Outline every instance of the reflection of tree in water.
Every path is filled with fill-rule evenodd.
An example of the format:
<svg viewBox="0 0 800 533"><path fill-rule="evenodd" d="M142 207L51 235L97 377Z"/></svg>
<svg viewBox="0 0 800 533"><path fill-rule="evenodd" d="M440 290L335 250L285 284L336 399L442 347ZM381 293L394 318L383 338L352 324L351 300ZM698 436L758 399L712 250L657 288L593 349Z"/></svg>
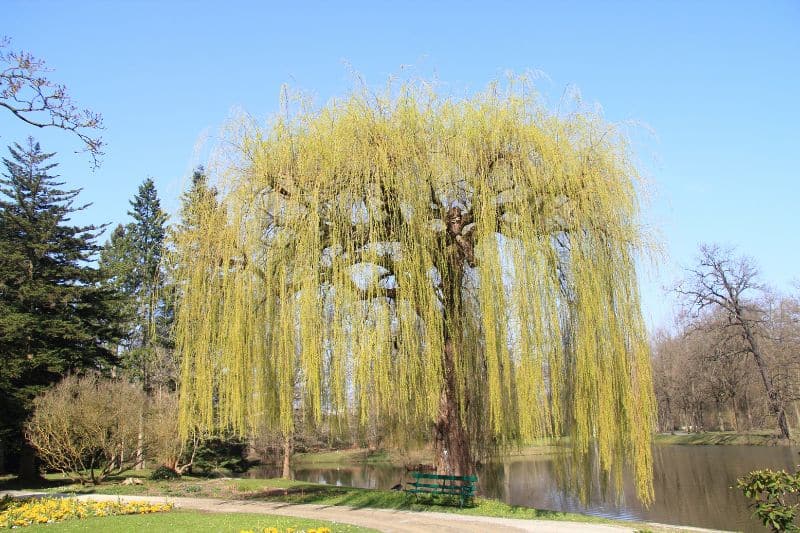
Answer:
<svg viewBox="0 0 800 533"><path fill-rule="evenodd" d="M405 469L392 466L376 465L361 465L359 466L335 467L326 468L322 467L310 468L296 468L294 473L297 480L321 483L337 486L348 486L361 488L382 489L389 489L401 481L408 481Z"/></svg>
<svg viewBox="0 0 800 533"><path fill-rule="evenodd" d="M789 447L729 446L669 446L654 446L655 502L648 508L642 507L636 499L632 473L624 470L621 482L622 493L618 496L614 483L605 485L598 482L583 489L583 503L580 488L565 483L564 469L572 468L569 453L512 457L495 460L482 466L478 471L480 496L497 499L515 505L628 519L632 519L733 530L759 531L758 524L750 519L747 503L735 488L735 479L757 468L789 469L798 461L797 450ZM320 467L294 469L297 480L363 488L390 489L402 479L408 483L409 477L404 468L381 465L362 465L349 467ZM250 471L251 477L274 477L280 474L279 469L268 470L262 467Z"/></svg>
<svg viewBox="0 0 800 533"><path fill-rule="evenodd" d="M660 520L675 516L672 522L733 530L767 531L751 518L751 510L747 507L748 502L735 486L738 478L753 470L762 468L785 469L796 463L798 449L784 446L771 447L757 446L656 446L654 450L656 501L652 509L638 511L647 516L653 513Z"/></svg>

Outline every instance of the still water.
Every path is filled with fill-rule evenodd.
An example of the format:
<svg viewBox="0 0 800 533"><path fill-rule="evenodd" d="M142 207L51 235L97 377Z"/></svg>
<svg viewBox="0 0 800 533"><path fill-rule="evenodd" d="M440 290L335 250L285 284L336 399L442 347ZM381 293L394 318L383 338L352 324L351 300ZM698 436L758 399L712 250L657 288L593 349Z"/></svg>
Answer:
<svg viewBox="0 0 800 533"><path fill-rule="evenodd" d="M737 478L755 469L793 469L800 461L799 449L789 447L741 446L655 445L654 450L654 474L655 502L647 509L636 501L631 472L624 473L624 493L619 499L614 492L603 496L597 489L585 504L567 489L559 488L555 455L537 455L496 460L483 466L479 472L479 495L499 499L511 504L544 509L576 512L614 518L642 520L682 525L741 531L764 531L750 515L746 500L735 487ZM408 478L404 469L381 465L365 465L355 467L299 468L294 471L296 480L364 488L387 489Z"/></svg>

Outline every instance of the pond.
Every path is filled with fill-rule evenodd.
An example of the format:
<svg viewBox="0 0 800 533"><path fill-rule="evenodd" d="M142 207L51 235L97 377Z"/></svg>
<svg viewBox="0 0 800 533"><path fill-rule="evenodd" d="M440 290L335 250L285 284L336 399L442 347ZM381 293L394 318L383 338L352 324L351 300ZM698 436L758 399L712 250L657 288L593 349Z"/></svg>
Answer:
<svg viewBox="0 0 800 533"><path fill-rule="evenodd" d="M753 470L762 468L791 469L800 462L800 449L782 446L742 446L656 445L654 449L654 471L655 502L646 509L635 499L631 472L624 473L624 494L618 499L614 493L603 496L597 489L585 504L575 495L559 487L556 474L557 462L554 454L514 457L496 460L483 466L479 471L479 495L499 499L513 505L582 513L613 518L642 520L682 525L741 531L760 531L757 521L751 519L746 500L735 487L737 478ZM366 465L362 466L297 468L293 471L296 480L364 488L388 489L408 477L404 469L385 465ZM275 472L260 471L265 477ZM254 471L251 475L258 476L260 472Z"/></svg>

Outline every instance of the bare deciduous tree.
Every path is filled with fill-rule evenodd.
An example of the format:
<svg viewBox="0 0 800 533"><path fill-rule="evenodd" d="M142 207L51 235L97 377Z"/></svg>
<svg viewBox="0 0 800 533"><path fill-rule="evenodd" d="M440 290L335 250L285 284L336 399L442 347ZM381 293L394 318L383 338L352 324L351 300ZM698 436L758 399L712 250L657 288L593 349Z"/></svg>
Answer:
<svg viewBox="0 0 800 533"><path fill-rule="evenodd" d="M151 445L151 455L164 466L181 475L190 469L193 465L200 439L198 435L192 435L188 440L180 439L178 431L178 399L176 394L162 391L158 391L151 400L146 419L146 429Z"/></svg>
<svg viewBox="0 0 800 533"><path fill-rule="evenodd" d="M91 155L94 167L98 167L103 151L104 143L100 137L94 136L93 132L103 129L102 115L87 109L81 109L75 104L64 85L55 83L44 75L52 70L47 68L44 61L25 51L9 50L11 40L0 36L0 107L5 108L22 121L38 128L58 128L75 134L85 146L85 150Z"/></svg>
<svg viewBox="0 0 800 533"><path fill-rule="evenodd" d="M760 342L760 333L764 320L764 310L758 305L756 295L764 289L758 282L758 271L753 260L747 257L734 255L732 250L721 248L715 245L702 245L696 268L687 269L687 278L676 288L677 292L685 297L690 308L696 316L709 312L720 311L724 321L723 326L740 335L753 359L766 392L770 410L775 417L782 437L788 439L790 434L785 411L785 400L776 384Z"/></svg>
<svg viewBox="0 0 800 533"><path fill-rule="evenodd" d="M64 473L74 480L82 483L91 482L97 485L110 475L117 474L134 466L137 460L135 452L139 425L139 415L144 403L144 396L141 390L128 382L104 379L97 375L81 377L72 374L34 400L34 413L26 428L26 437L35 448L46 466Z"/></svg>

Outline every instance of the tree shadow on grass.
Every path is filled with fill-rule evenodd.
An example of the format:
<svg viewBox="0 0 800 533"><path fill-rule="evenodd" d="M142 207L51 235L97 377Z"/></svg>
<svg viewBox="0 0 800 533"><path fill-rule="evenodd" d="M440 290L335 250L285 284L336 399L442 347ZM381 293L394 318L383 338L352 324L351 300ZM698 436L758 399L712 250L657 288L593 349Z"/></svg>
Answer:
<svg viewBox="0 0 800 533"><path fill-rule="evenodd" d="M247 499L257 499L290 504L308 504L334 506L346 506L358 509L370 508L413 511L420 512L440 512L527 519L574 520L580 517L564 512L509 505L497 500L490 500L476 498L462 507L458 498L439 495L433 496L417 496L401 491L390 491L354 489L343 487L327 487L316 485L305 487L296 487L284 490L280 493L273 492L269 493L261 492L248 495Z"/></svg>
<svg viewBox="0 0 800 533"><path fill-rule="evenodd" d="M73 481L66 479L40 478L34 481L26 480L21 480L15 476L0 476L0 491L19 491L28 490L33 491L54 488L71 485Z"/></svg>

